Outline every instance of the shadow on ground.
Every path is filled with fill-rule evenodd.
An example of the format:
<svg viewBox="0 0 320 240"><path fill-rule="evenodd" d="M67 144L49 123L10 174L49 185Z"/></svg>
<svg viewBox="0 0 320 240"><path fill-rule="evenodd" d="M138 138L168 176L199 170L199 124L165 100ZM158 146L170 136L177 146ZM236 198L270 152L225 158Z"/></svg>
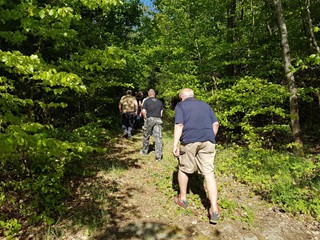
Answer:
<svg viewBox="0 0 320 240"><path fill-rule="evenodd" d="M140 193L143 195L141 188L126 185L117 174L102 174L107 173L128 170L134 168L141 168L139 161L140 158L136 158L138 149L130 147L131 142L136 140L134 135L131 139L118 139L118 143L107 146L109 150L107 156L102 156L93 161L91 167L94 173L93 176L82 179L75 183L73 189L73 199L67 203L68 213L60 222L50 229L51 233L56 239L60 238L64 239L67 234L71 236L81 236L81 232L84 228L92 231L90 239L94 240L115 239L185 239L179 228L162 223L153 221L134 223L130 223L130 218L136 219L140 219L143 213L138 210L137 206L127 204L134 193ZM68 229L68 234L65 229Z"/></svg>
<svg viewBox="0 0 320 240"><path fill-rule="evenodd" d="M137 159L133 157L136 150L124 147L129 144L125 144L121 143L121 145L111 146L113 145L107 146L109 150L107 155L101 156L95 159L90 167L92 172L94 170L94 175L78 181L73 188L73 199L69 204L69 213L68 218L74 222L75 224L86 225L90 228L98 227L106 221L111 222L115 219L121 220L121 216L118 216L119 207L131 196L131 191L139 191L136 189L132 189L129 191L123 192L123 187L116 177L112 178L107 176L103 172L108 173L112 171L119 172L133 168L139 168L141 167ZM127 209L123 206L121 211L132 211L135 209ZM127 140L118 140L122 142Z"/></svg>
<svg viewBox="0 0 320 240"><path fill-rule="evenodd" d="M181 230L175 227L171 227L165 224L156 222L150 222L135 223L129 224L124 228L120 229L116 227L105 229L105 231L99 234L97 234L90 239L100 240L111 239L109 240L128 239L179 239L179 235ZM181 233L181 239L184 239L183 235Z"/></svg>
<svg viewBox="0 0 320 240"><path fill-rule="evenodd" d="M210 203L207 197L206 192L204 186L204 178L203 176L196 173L192 173L194 174L189 174L189 178L188 182L187 193L190 194L190 193L195 194L199 196L201 200L201 202L205 209L207 209L210 207ZM179 192L178 175L178 166L173 173L172 178L172 188L174 191Z"/></svg>

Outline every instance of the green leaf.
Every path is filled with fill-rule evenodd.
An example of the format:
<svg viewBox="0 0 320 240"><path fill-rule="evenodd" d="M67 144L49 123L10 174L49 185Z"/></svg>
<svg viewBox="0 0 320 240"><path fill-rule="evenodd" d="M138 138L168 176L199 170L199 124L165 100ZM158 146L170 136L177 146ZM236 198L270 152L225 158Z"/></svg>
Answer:
<svg viewBox="0 0 320 240"><path fill-rule="evenodd" d="M39 15L41 19L45 18L45 11L44 10L40 10Z"/></svg>

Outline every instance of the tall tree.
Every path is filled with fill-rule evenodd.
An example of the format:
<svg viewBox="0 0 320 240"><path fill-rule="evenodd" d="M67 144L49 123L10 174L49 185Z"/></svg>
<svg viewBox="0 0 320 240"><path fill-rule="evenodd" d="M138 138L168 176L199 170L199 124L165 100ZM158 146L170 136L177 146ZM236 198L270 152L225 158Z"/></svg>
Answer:
<svg viewBox="0 0 320 240"><path fill-rule="evenodd" d="M319 47L316 39L314 33L312 20L310 8L310 0L306 0L306 8L307 16L308 30L310 37L310 42L313 47L316 51L318 53L320 53L320 49Z"/></svg>
<svg viewBox="0 0 320 240"><path fill-rule="evenodd" d="M291 69L291 60L290 49L289 45L287 28L284 17L282 7L281 0L275 0L273 1L275 8L275 14L277 18L279 30L281 38L281 44L283 53L284 67L286 77L288 84L289 90L291 94L290 99L290 113L292 132L294 140L295 145L293 146L296 154L299 155L303 155L303 143L301 139L301 133L299 117L299 111L298 100L297 89L294 75Z"/></svg>
<svg viewBox="0 0 320 240"><path fill-rule="evenodd" d="M237 1L235 0L229 0L227 3L227 32L228 30L227 37L227 41L231 44L233 44L235 41L236 22L236 17ZM237 71L236 66L235 64L231 64L230 66L229 64L229 71L228 71L230 75L235 75Z"/></svg>
<svg viewBox="0 0 320 240"><path fill-rule="evenodd" d="M136 73L142 67L134 52L134 47L141 39L137 32L142 12L139 0L128 1L112 0L80 0L6 1L0 0L0 172L0 225L10 232L15 223L14 231L19 231L20 225L18 220L46 221L49 225L64 209L63 201L71 195L70 180L83 174L85 163L94 149L98 152L99 132L104 131L103 138L110 138L100 126L114 123L111 106L118 113L116 105L120 91L124 88L135 86L135 80L144 78Z"/></svg>

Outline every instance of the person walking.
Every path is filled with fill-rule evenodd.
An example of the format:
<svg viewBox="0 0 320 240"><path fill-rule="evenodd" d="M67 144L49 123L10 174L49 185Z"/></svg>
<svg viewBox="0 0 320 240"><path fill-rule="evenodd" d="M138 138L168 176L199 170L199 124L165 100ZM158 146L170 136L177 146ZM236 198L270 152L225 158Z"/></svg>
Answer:
<svg viewBox="0 0 320 240"><path fill-rule="evenodd" d="M141 115L142 105L143 95L143 91L139 91L136 95L136 99L138 104L138 110L137 114L135 118L134 125L134 129L136 129L140 128L141 122Z"/></svg>
<svg viewBox="0 0 320 240"><path fill-rule="evenodd" d="M185 87L179 94L180 102L176 105L175 110L174 140L173 145L173 155L178 158L178 179L180 194L174 198L174 202L183 208L187 208L188 204L187 199L187 188L189 176L187 175L197 172L205 176L206 186L208 193L208 197L210 201L210 206L208 210L209 223L216 224L220 215L220 211L217 202L217 196L218 194L216 181L214 173L214 168L215 146L216 142L215 138L218 132L219 124L217 117L211 107L206 103L200 100L195 99L193 90Z"/></svg>
<svg viewBox="0 0 320 240"><path fill-rule="evenodd" d="M132 130L134 125L134 119L136 115L137 117L138 108L138 104L136 99L133 95L132 97L132 91L127 89L126 94L127 95L122 96L120 100L118 105L119 111L121 115L122 121L122 127L124 136L128 138L131 138L132 134Z"/></svg>
<svg viewBox="0 0 320 240"><path fill-rule="evenodd" d="M155 91L151 88L148 92L148 98L143 102L141 114L143 118L144 116L145 122L143 128L143 147L139 153L145 156L148 154L149 148L149 141L152 134L155 140L155 157L157 161L162 161L162 153L163 149L162 142L162 122L161 118L163 113L163 105L161 101L155 97L156 95Z"/></svg>

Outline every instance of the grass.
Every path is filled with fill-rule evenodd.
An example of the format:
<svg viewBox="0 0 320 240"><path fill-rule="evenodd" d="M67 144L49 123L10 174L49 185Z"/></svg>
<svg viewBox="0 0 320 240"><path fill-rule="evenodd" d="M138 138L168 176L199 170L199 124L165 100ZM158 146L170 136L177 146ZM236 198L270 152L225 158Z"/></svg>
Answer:
<svg viewBox="0 0 320 240"><path fill-rule="evenodd" d="M217 145L217 153L215 161L216 171L215 171L217 178L221 178L230 177L251 187L252 191L248 193L247 197L260 196L265 200L271 204L276 204L286 212L294 214L303 214L310 215L319 221L320 211L320 192L319 188L320 182L320 168L319 157L304 158L296 157L289 153L283 153L260 149L251 149L241 148L237 146L225 146ZM255 211L245 203L237 204L234 200L229 200L230 196L228 193L223 193L224 184L218 182L219 192L219 204L229 216L240 219L242 221L252 224L254 220ZM193 175L188 185L194 185L193 188L189 186L189 201L197 208L201 208L205 197L206 192L191 191L198 186L203 185L203 178ZM171 196L178 193L177 187L173 189L168 183L172 176L161 173L164 177L155 176L155 181L157 181L160 190L166 195ZM173 142L171 132L168 134L164 134L164 142L166 147L164 155L172 160L165 170L171 172L175 168L177 164L176 160L172 157L171 148ZM229 189L233 187L228 182L225 187Z"/></svg>
<svg viewBox="0 0 320 240"><path fill-rule="evenodd" d="M217 144L217 153L215 161L216 175L218 179L219 201L220 207L223 211L221 222L225 219L232 219L246 223L250 225L254 224L256 212L256 206L249 206L247 200L257 194L271 203L276 203L290 213L298 210L302 213L311 214L315 217L319 207L319 190L316 186L319 182L319 161L310 161L310 159L297 159L289 155L265 151L257 151L244 149L234 146L223 147ZM55 239L73 229L78 232L88 236L104 225L112 224L112 220L120 213L116 210L120 204L120 199L125 199L120 190L122 187L118 180L128 169L138 167L136 159L149 162L153 155L141 159L139 152L141 145L133 140L134 149L126 148L120 145L118 150L107 156L105 160L99 159L97 168L102 172L80 186L76 197L81 201L69 206L69 217L60 224L48 227L47 239ZM167 200L161 203L165 209L171 203L174 195L178 194L177 171L177 161L172 154L172 133L165 131L163 135L165 165L161 164L154 168L145 168L148 179L145 184L154 185ZM193 216L208 204L205 190L203 177L194 174L190 176L188 198L190 208L184 209L177 207L174 214L182 216ZM252 191L247 193L241 193L236 181L244 183L252 187ZM293 196L307 193L310 198L304 198L300 201L295 202ZM208 221L205 217L198 217L202 221ZM238 199L240 195L244 199Z"/></svg>
<svg viewBox="0 0 320 240"><path fill-rule="evenodd" d="M319 159L296 157L289 153L283 153L261 149L229 148L227 149L221 149L220 153L225 156L223 162L219 162L219 171L225 175L231 175L239 181L247 184L252 187L253 191L264 199L272 203L279 205L284 211L295 214L308 214L319 220L320 212L320 189L319 191L320 179L319 177L320 169Z"/></svg>

